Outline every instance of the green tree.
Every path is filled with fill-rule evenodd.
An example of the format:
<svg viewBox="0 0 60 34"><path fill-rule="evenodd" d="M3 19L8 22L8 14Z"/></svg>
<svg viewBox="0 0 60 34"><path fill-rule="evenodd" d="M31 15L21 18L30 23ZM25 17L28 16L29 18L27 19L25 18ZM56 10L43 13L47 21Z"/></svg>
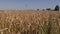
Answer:
<svg viewBox="0 0 60 34"><path fill-rule="evenodd" d="M58 11L59 11L59 5L56 5L55 9L53 10Z"/></svg>
<svg viewBox="0 0 60 34"><path fill-rule="evenodd" d="M46 10L51 10L51 8L47 8Z"/></svg>
<svg viewBox="0 0 60 34"><path fill-rule="evenodd" d="M39 11L39 9L36 10Z"/></svg>

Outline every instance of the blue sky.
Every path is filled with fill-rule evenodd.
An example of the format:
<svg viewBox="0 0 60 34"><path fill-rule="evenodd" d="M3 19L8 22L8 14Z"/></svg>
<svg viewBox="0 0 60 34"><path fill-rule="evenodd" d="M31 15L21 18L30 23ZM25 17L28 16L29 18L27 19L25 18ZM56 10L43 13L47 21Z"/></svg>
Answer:
<svg viewBox="0 0 60 34"><path fill-rule="evenodd" d="M3 9L1 10L8 9L35 9L39 8L40 9L50 8L54 8L56 5L60 5L60 0L0 0L0 10Z"/></svg>

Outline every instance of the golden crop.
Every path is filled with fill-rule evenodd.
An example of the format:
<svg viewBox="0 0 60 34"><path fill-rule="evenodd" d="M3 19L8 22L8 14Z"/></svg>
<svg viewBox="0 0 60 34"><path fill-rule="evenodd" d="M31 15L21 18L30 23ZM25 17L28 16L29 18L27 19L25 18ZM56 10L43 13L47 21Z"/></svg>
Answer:
<svg viewBox="0 0 60 34"><path fill-rule="evenodd" d="M60 12L56 11L43 11L29 10L0 10L0 34L60 34ZM6 28L7 28L6 30L2 30ZM4 33L1 33L1 29L2 31Z"/></svg>

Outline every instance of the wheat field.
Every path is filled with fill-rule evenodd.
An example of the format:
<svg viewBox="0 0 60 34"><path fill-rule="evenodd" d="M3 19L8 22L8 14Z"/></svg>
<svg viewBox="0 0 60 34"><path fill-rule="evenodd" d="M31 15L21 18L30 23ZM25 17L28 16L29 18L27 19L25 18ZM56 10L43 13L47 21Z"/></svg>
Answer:
<svg viewBox="0 0 60 34"><path fill-rule="evenodd" d="M33 10L0 10L0 34L60 34L60 12L58 11L45 11L39 10L41 11Z"/></svg>

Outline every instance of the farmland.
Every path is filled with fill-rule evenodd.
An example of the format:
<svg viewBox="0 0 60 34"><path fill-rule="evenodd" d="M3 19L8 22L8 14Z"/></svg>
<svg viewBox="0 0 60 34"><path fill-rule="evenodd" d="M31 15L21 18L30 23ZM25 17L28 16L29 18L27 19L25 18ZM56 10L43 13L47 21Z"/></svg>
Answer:
<svg viewBox="0 0 60 34"><path fill-rule="evenodd" d="M2 34L60 34L60 12L58 11L45 11L39 10L41 11L33 10L0 10L0 34L1 34L2 31ZM2 30L5 29L6 28L6 30Z"/></svg>

